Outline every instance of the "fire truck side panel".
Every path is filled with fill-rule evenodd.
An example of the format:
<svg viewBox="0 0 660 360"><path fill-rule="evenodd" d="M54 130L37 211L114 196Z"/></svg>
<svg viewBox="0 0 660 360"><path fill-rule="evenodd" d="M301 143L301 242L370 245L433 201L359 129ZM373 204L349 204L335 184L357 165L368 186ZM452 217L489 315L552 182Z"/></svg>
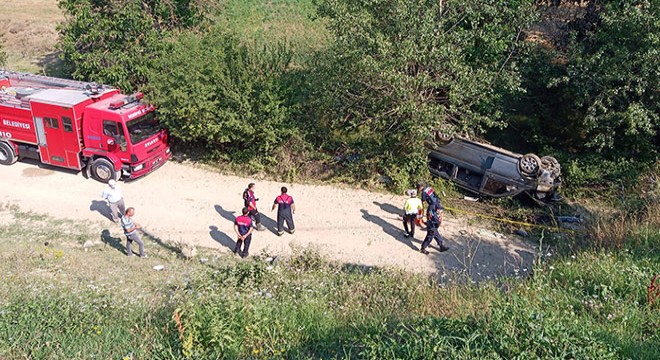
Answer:
<svg viewBox="0 0 660 360"><path fill-rule="evenodd" d="M22 142L32 144L37 144L37 140L31 113L29 109L19 108L0 105L0 138L7 139L13 141Z"/></svg>

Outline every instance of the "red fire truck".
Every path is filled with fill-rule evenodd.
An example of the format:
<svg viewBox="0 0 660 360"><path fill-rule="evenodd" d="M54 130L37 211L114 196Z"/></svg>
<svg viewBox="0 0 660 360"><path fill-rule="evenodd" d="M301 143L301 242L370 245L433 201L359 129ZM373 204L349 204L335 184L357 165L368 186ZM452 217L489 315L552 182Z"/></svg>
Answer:
<svg viewBox="0 0 660 360"><path fill-rule="evenodd" d="M140 177L158 168L170 158L167 132L158 123L154 107L140 101L144 95L137 93L129 96L121 94L118 89L92 83L0 70L0 164L11 165L19 158L34 158L45 164L83 171L101 182L122 178L131 179Z"/></svg>

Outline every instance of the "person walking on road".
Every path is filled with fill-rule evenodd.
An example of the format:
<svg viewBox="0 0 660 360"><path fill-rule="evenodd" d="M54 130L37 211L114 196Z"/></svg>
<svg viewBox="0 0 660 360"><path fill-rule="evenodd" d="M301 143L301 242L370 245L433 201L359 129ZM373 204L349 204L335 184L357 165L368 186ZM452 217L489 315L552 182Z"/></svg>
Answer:
<svg viewBox="0 0 660 360"><path fill-rule="evenodd" d="M430 207L427 210L427 234L423 242L422 241L420 252L426 255L430 254L427 249L434 238L439 246L439 251L442 252L449 250L449 248L443 245L443 240L440 234L438 229L442 222L443 218L443 208L439 203L428 206Z"/></svg>
<svg viewBox="0 0 660 360"><path fill-rule="evenodd" d="M126 211L125 205L120 187L114 179L110 179L107 184L101 195L102 199L106 200L110 209L111 219L113 222L117 223Z"/></svg>
<svg viewBox="0 0 660 360"><path fill-rule="evenodd" d="M239 255L243 258L247 257L252 238L252 220L249 214L249 210L246 206L242 210L242 215L236 218L234 224L234 230L236 233L238 238L233 253Z"/></svg>
<svg viewBox="0 0 660 360"><path fill-rule="evenodd" d="M133 221L134 211L134 207L130 207L126 209L124 216L121 219L121 224L125 235L127 240L126 244L127 256L133 256L131 246L134 241L139 245L139 256L142 258L146 258L147 256L144 251L144 244L139 235L137 231L141 226Z"/></svg>
<svg viewBox="0 0 660 360"><path fill-rule="evenodd" d="M414 237L415 230L417 217L423 209L422 201L417 197L417 191L413 189L407 191L409 197L404 204L404 212L403 219L404 231L404 236L407 237L411 236Z"/></svg>
<svg viewBox="0 0 660 360"><path fill-rule="evenodd" d="M255 197L254 190L256 185L254 183L250 183L244 191L242 196L244 201L244 205L248 210L250 216L254 218L256 227L258 231L266 230L261 223L260 214L257 209L256 203L259 199Z"/></svg>
<svg viewBox="0 0 660 360"><path fill-rule="evenodd" d="M293 198L287 194L288 190L287 187L282 186L281 189L281 194L275 200L271 210L272 212L276 206L278 207L277 218L277 235L280 236L284 233L283 226L285 220L289 231L292 235L295 231L295 227L292 214L295 213L295 206Z"/></svg>

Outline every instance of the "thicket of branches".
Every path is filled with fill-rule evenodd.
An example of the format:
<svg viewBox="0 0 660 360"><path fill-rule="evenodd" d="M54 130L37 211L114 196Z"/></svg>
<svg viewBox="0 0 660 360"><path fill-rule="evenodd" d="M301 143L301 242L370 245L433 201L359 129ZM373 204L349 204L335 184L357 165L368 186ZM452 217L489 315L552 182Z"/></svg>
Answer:
<svg viewBox="0 0 660 360"><path fill-rule="evenodd" d="M590 0L574 17L560 21L560 35L543 41L530 41L531 28L547 20L556 2L525 0L422 0L315 0L318 18L323 18L332 36L315 55L302 57L283 42L258 47L225 26L214 25L213 19L222 8L219 2L160 0L60 0L68 20L60 27L62 57L72 76L116 85L126 90L143 88L160 109L161 118L181 145L203 146L210 153L238 163L247 161L264 166L275 165L288 150L294 162L314 152L317 159L333 159L334 172L367 182L385 174L395 188L405 186L427 174L422 143L435 128L444 127L497 140L519 151L541 151L561 158L570 182L579 185L618 177L657 162L660 139L658 107L659 35L658 2L645 0Z"/></svg>

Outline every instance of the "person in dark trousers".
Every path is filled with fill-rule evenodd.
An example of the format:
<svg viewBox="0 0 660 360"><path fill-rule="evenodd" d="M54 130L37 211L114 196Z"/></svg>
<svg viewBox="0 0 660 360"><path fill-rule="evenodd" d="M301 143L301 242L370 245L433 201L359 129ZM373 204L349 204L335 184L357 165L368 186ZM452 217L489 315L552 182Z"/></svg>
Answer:
<svg viewBox="0 0 660 360"><path fill-rule="evenodd" d="M416 220L418 215L423 209L422 201L417 197L417 191L413 189L406 191L409 197L404 204L404 216L403 214L404 236L407 237L414 237Z"/></svg>
<svg viewBox="0 0 660 360"><path fill-rule="evenodd" d="M258 231L266 230L261 223L260 214L257 209L256 203L259 199L255 197L254 191L255 187L255 183L250 183L244 191L242 196L244 201L244 206L248 208L249 215L254 218L256 227Z"/></svg>
<svg viewBox="0 0 660 360"><path fill-rule="evenodd" d="M123 229L127 240L126 244L127 256L134 256L131 247L132 243L135 242L139 245L139 256L142 258L146 258L147 256L144 251L144 244L139 235L137 230L141 228L139 224L138 224L133 221L134 210L133 206L126 209L124 216L123 215L121 219L121 224Z"/></svg>
<svg viewBox="0 0 660 360"><path fill-rule="evenodd" d="M295 213L295 206L293 198L287 194L288 188L283 186L281 189L281 194L275 200L271 211L275 209L276 205L278 207L277 220L277 235L280 236L283 234L283 226L285 220L290 233L293 234L295 231L295 227L292 214Z"/></svg>
<svg viewBox="0 0 660 360"><path fill-rule="evenodd" d="M442 252L449 250L449 248L443 245L443 240L440 234L438 229L441 224L443 217L443 208L439 203L437 204L429 205L427 212L427 234L421 246L420 252L426 255L430 254L427 249L433 239L435 239L439 247L439 251Z"/></svg>
<svg viewBox="0 0 660 360"><path fill-rule="evenodd" d="M417 185L417 189L421 194L421 198L423 202L427 202L430 205L439 205L441 208L440 204L440 201L438 197L433 188L433 187L426 185L422 183L418 183Z"/></svg>
<svg viewBox="0 0 660 360"><path fill-rule="evenodd" d="M242 215L236 218L234 224L234 229L236 233L238 238L233 253L239 255L243 258L247 257L252 238L252 220L249 214L249 210L246 206L242 210Z"/></svg>

